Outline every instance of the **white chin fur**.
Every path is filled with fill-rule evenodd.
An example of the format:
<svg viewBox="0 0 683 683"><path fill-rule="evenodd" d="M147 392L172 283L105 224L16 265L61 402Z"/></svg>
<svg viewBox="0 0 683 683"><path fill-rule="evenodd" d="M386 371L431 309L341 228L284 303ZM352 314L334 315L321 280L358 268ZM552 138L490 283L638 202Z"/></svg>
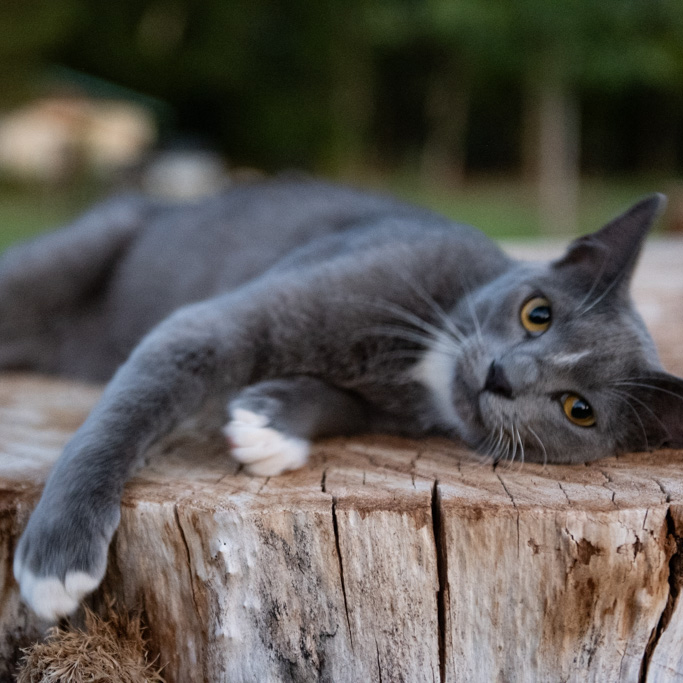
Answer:
<svg viewBox="0 0 683 683"><path fill-rule="evenodd" d="M67 572L64 583L55 576L41 577L37 576L27 569L21 567L21 564L15 556L14 569L15 577L20 585L22 597L40 619L52 622L60 618L71 614L76 611L81 601L86 595L95 590L101 581L102 577L96 577L80 571Z"/></svg>
<svg viewBox="0 0 683 683"><path fill-rule="evenodd" d="M307 461L311 444L306 440L285 435L268 426L268 417L242 409L234 409L231 419L222 430L231 443L233 457L239 462L244 464L250 473L261 476L274 476L286 471L302 467Z"/></svg>
<svg viewBox="0 0 683 683"><path fill-rule="evenodd" d="M437 349L428 349L412 370L413 378L428 389L441 416L450 424L458 424L459 422L453 406L452 386L456 362L454 357Z"/></svg>

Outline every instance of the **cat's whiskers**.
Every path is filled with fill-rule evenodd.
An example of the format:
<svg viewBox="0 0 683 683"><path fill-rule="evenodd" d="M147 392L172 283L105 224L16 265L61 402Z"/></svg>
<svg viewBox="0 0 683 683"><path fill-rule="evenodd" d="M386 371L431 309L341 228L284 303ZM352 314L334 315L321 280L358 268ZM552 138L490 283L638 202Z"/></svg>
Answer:
<svg viewBox="0 0 683 683"><path fill-rule="evenodd" d="M575 313L579 316L586 312L590 308L586 308L587 304L594 293L601 279L607 265L607 259L605 259L600 269L596 275L590 288L586 295L579 303L575 309Z"/></svg>
<svg viewBox="0 0 683 683"><path fill-rule="evenodd" d="M491 460L495 468L503 456L505 450L504 441L504 431L502 426L499 427L498 436L495 443L494 448L491 455Z"/></svg>
<svg viewBox="0 0 683 683"><path fill-rule="evenodd" d="M418 344L424 349L434 349L449 355L456 355L460 348L457 341L440 331L436 334L430 334L399 325L393 324L386 324L366 327L359 330L357 336L366 337L371 336L386 337Z"/></svg>
<svg viewBox="0 0 683 683"><path fill-rule="evenodd" d="M640 426L644 439L646 450L650 450L648 438L644 425L636 409L631 402L631 397L616 391L612 389L609 393L626 404L635 416ZM657 420L661 422L652 411L650 411Z"/></svg>
<svg viewBox="0 0 683 683"><path fill-rule="evenodd" d="M481 347L484 348L484 341L481 329L481 327L476 310L473 304L471 287L467 284L465 284L465 295L467 306L475 328L476 337Z"/></svg>
<svg viewBox="0 0 683 683"><path fill-rule="evenodd" d="M486 455L488 459L488 463L493 465L495 467L500 459L503 446L503 430L502 426L495 427L491 427L492 443Z"/></svg>
<svg viewBox="0 0 683 683"><path fill-rule="evenodd" d="M490 466L493 463L495 463L494 457L496 436L494 429L487 435L477 447L473 449L471 453L475 460L478 468Z"/></svg>
<svg viewBox="0 0 683 683"><path fill-rule="evenodd" d="M544 456L543 463L543 467L546 468L547 464L547 452L542 440L538 435L531 427L527 425L526 429L531 435L535 437L542 449Z"/></svg>
<svg viewBox="0 0 683 683"><path fill-rule="evenodd" d="M484 437L474 450L479 456L480 454L487 463L492 461L496 446L497 432L495 427L492 427L489 431L486 437Z"/></svg>
<svg viewBox="0 0 683 683"><path fill-rule="evenodd" d="M523 446L519 432L513 420L510 424L510 437L512 444L512 453L509 465L509 469L512 469L516 461L520 463L520 469L524 463L524 455Z"/></svg>
<svg viewBox="0 0 683 683"><path fill-rule="evenodd" d="M517 442L514 436L512 423L511 422L509 427L504 425L504 438L505 446L504 457L500 458L505 462L507 469L511 467L515 460L517 452Z"/></svg>
<svg viewBox="0 0 683 683"><path fill-rule="evenodd" d="M503 424L502 429L502 444L500 454L496 462L497 466L500 463L507 462L510 456L511 452L511 443L507 429Z"/></svg>
<svg viewBox="0 0 683 683"><path fill-rule="evenodd" d="M603 300L614 288L620 281L625 272L632 267L632 262L628 259L615 274L611 282L593 302L583 307L583 308L577 315L582 315L588 312ZM602 277L608 261L606 257L602 266L596 277L594 284L589 293L596 289L597 286Z"/></svg>
<svg viewBox="0 0 683 683"><path fill-rule="evenodd" d="M516 445L513 446L513 441L510 432L506 430L505 434L506 440L507 438L506 445L507 447L505 459L506 466L509 470L511 464L514 460L516 453Z"/></svg>
<svg viewBox="0 0 683 683"><path fill-rule="evenodd" d="M361 329L360 334L367 336L375 335L383 336L418 344L425 349L432 349L453 357L458 354L460 346L464 343L465 339L462 333L451 319L433 298L426 292L420 289L414 281L411 285L437 316L445 327L440 327L424 319L400 305L385 300L368 300L353 298L346 300L387 313L398 322L389 322ZM397 323L407 323L406 327Z"/></svg>
<svg viewBox="0 0 683 683"><path fill-rule="evenodd" d="M461 330L457 326L453 320L443 308L425 288L412 278L408 279L404 273L401 278L430 308L435 313L437 317L444 325L447 330L460 342L464 342L465 336Z"/></svg>
<svg viewBox="0 0 683 683"><path fill-rule="evenodd" d="M513 422L511 422L510 429L510 438L513 445L513 449L510 461L510 468L513 465L517 457L518 450L518 446L515 431L515 427Z"/></svg>
<svg viewBox="0 0 683 683"><path fill-rule="evenodd" d="M515 430L517 439L519 443L521 456L520 457L520 472L523 468L525 463L525 450L523 440L521 436L520 430L513 424L513 429Z"/></svg>
<svg viewBox="0 0 683 683"><path fill-rule="evenodd" d="M674 397L683 401L683 395L671 391L657 386L636 381L619 381L610 383L610 386L637 387L660 392Z"/></svg>
<svg viewBox="0 0 683 683"><path fill-rule="evenodd" d="M487 436L482 439L476 446L474 450L481 453L487 457L489 456L493 447L495 440L495 428L490 430Z"/></svg>
<svg viewBox="0 0 683 683"><path fill-rule="evenodd" d="M443 335L451 337L456 343L462 343L463 339L458 336L450 334L445 330L411 313L405 311L401 311L399 316L398 312L394 312L394 317L397 322L390 321L381 324L388 325L393 325L397 327L402 327L399 322L407 323L410 326L419 330L425 334L430 335L434 337ZM411 327L403 327L403 329L411 329Z"/></svg>
<svg viewBox="0 0 683 683"><path fill-rule="evenodd" d="M407 282L427 304L443 324L445 329L426 320L400 304L380 299L366 299L359 297L353 297L343 298L346 303L350 302L358 306L363 306L387 313L397 320L410 324L428 333L447 332L455 339L460 342L465 341L465 336L443 309L427 292L418 290L418 286L414 283Z"/></svg>
<svg viewBox="0 0 683 683"><path fill-rule="evenodd" d="M646 409L663 428L666 432L666 427L661 420L647 404L633 396L613 388L606 390L611 394L625 403L635 415L641 427L645 441L646 449L650 450L646 431L643 423L636 409L630 401L635 401Z"/></svg>
<svg viewBox="0 0 683 683"><path fill-rule="evenodd" d="M460 331L455 326L447 325L445 329L427 321L412 313L399 308L394 313L397 319L412 325L426 332L435 335L448 335L456 341L460 343L464 343L464 337ZM444 324L450 320L444 315Z"/></svg>
<svg viewBox="0 0 683 683"><path fill-rule="evenodd" d="M501 452L503 448L504 431L502 426L497 427L493 426L487 437L485 437L476 449L484 457L480 464L491 464L495 465L500 459L502 454Z"/></svg>
<svg viewBox="0 0 683 683"><path fill-rule="evenodd" d="M497 439L493 456L494 456L494 463L496 463L501 459L503 452L505 448L505 434L504 427L501 425L499 428L499 434Z"/></svg>

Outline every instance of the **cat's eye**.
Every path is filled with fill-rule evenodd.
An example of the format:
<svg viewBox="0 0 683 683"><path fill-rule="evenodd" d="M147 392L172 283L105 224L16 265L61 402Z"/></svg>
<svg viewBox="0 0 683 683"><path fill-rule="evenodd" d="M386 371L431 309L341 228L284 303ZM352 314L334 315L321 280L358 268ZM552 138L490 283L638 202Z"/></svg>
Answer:
<svg viewBox="0 0 683 683"><path fill-rule="evenodd" d="M534 296L523 305L520 314L520 319L523 326L526 330L532 334L538 335L546 331L550 327L552 316L550 302L544 297L538 296Z"/></svg>
<svg viewBox="0 0 683 683"><path fill-rule="evenodd" d="M579 396L574 394L566 394L561 397L562 406L565 414L570 421L579 426L586 427L592 427L596 422L592 407L586 400Z"/></svg>

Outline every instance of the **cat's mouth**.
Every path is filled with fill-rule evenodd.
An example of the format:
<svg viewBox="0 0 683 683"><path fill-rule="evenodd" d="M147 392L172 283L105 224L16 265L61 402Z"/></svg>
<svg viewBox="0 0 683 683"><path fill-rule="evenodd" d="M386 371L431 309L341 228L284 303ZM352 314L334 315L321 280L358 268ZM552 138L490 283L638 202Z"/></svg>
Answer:
<svg viewBox="0 0 683 683"><path fill-rule="evenodd" d="M472 447L476 448L494 433L517 421L514 398L508 394L492 392L486 385L489 366L485 358L470 358L468 362L461 364L453 379L453 407L459 423L457 427L462 438Z"/></svg>
<svg viewBox="0 0 683 683"><path fill-rule="evenodd" d="M477 404L477 409L482 427L488 431L497 428L502 424L515 421L516 417L514 409L514 399L504 397L482 389L479 393Z"/></svg>
<svg viewBox="0 0 683 683"><path fill-rule="evenodd" d="M474 373L468 372L457 372L454 376L452 390L454 412L458 421L457 428L460 435L470 446L475 447L491 428L488 417L491 409L481 400L482 388L476 387Z"/></svg>

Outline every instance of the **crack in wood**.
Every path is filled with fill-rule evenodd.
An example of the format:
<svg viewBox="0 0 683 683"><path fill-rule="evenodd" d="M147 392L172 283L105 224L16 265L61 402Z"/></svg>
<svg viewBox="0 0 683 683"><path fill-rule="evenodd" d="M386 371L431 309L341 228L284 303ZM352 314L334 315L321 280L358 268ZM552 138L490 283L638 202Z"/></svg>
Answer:
<svg viewBox="0 0 683 683"><path fill-rule="evenodd" d="M410 463L410 473L413 489L416 489L416 472L417 464L422 455L422 451L418 450L415 456Z"/></svg>
<svg viewBox="0 0 683 683"><path fill-rule="evenodd" d="M564 495L570 507L573 507L572 503L566 491L562 485L563 484L559 481L558 480L558 485L560 489Z"/></svg>
<svg viewBox="0 0 683 683"><path fill-rule="evenodd" d="M605 471L598 469L597 471L604 477L607 483L603 483L602 486L606 489L611 492L611 502L615 508L620 508L617 504L615 499L616 495L616 490L607 484L613 484L613 480Z"/></svg>
<svg viewBox="0 0 683 683"><path fill-rule="evenodd" d="M188 577L190 588L191 597L198 623L203 629L205 626L205 616L199 606L197 599L195 582L196 574L194 570L188 541L180 519L178 506L177 502L173 507L173 512L176 525L186 554L187 562ZM206 662L202 659L200 665L203 677L206 679Z"/></svg>
<svg viewBox="0 0 683 683"><path fill-rule="evenodd" d="M438 480L435 480L432 489L431 503L432 521L432 526L435 548L438 585L436 598L437 610L439 667L440 682L445 683L446 677L446 618L448 594L447 586L448 582L447 546L443 537L444 533L442 523L440 504L439 485Z"/></svg>
<svg viewBox="0 0 683 683"><path fill-rule="evenodd" d="M653 629L642 658L639 677L639 683L646 683L651 659L662 635L666 631L679 599L680 591L680 578L683 572L683 538L676 533L676 526L669 506L666 515L667 537L672 544L671 556L669 560L668 589L668 597L657 624Z"/></svg>
<svg viewBox="0 0 683 683"><path fill-rule="evenodd" d="M184 547L186 552L188 571L189 575L192 598L196 613L201 622L202 616L197 601L195 593L194 577L195 575L192 566L191 555L188 542L179 517L178 505L177 504L173 506L174 517Z"/></svg>
<svg viewBox="0 0 683 683"><path fill-rule="evenodd" d="M658 478L653 478L652 480L657 484L665 498L666 502L669 503L671 502L671 494L667 492L665 488L661 482Z"/></svg>
<svg viewBox="0 0 683 683"><path fill-rule="evenodd" d="M354 652L354 645L353 634L351 629L348 604L347 597L341 548L340 547L339 532L337 516L337 501L334 497L332 504L332 517L334 537L339 567L340 579L343 597L347 626L352 652Z"/></svg>
<svg viewBox="0 0 683 683"><path fill-rule="evenodd" d="M496 470L495 475L500 482L505 492L509 498L516 512L517 518L516 522L517 526L517 554L519 558L520 552L520 513L517 505L512 494L508 489L500 474Z"/></svg>
<svg viewBox="0 0 683 683"><path fill-rule="evenodd" d="M379 649L376 637L374 639L376 651L377 664L378 670L379 683L383 683L382 670Z"/></svg>

